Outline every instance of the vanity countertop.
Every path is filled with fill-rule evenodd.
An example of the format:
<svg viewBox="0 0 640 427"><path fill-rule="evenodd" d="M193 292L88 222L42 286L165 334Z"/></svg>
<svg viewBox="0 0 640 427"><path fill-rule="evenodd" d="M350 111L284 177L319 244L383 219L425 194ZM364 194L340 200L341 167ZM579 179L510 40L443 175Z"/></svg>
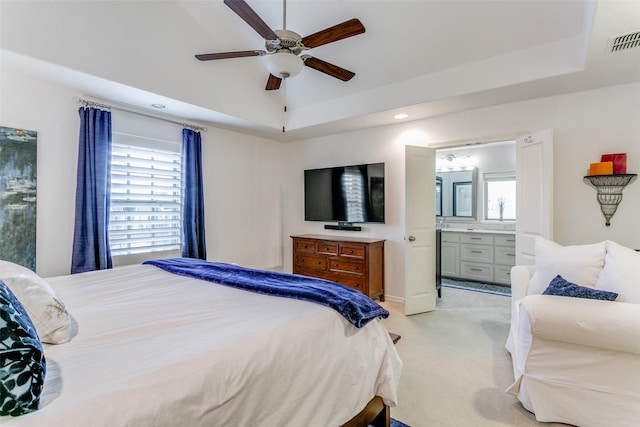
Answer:
<svg viewBox="0 0 640 427"><path fill-rule="evenodd" d="M492 234L496 234L515 235L515 231L503 230L476 229L458 228L451 228L447 227L440 230L443 232L447 232L470 233L477 233Z"/></svg>

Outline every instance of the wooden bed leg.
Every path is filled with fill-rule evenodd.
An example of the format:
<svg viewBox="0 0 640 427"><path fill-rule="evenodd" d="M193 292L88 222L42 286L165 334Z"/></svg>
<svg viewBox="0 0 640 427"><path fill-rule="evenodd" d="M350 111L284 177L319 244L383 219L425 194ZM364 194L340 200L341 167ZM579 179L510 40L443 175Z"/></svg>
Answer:
<svg viewBox="0 0 640 427"><path fill-rule="evenodd" d="M390 410L389 406L385 405L381 397L375 396L360 413L355 416L340 427L366 427L370 426L377 427L390 427Z"/></svg>
<svg viewBox="0 0 640 427"><path fill-rule="evenodd" d="M382 410L375 419L371 422L371 426L376 427L390 427L390 410L389 406L385 405L384 404L384 408Z"/></svg>

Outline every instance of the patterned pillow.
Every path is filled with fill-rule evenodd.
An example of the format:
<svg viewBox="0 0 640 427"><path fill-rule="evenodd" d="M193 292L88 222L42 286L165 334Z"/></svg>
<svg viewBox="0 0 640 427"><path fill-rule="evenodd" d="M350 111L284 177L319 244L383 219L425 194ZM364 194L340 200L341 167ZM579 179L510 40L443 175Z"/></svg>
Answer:
<svg viewBox="0 0 640 427"><path fill-rule="evenodd" d="M68 342L71 337L71 318L61 299L49 284L34 272L20 265L6 261L0 260L0 278L20 302L35 326L42 343L59 344Z"/></svg>
<svg viewBox="0 0 640 427"><path fill-rule="evenodd" d="M24 308L4 283L0 280L0 415L18 416L38 409L45 376L46 364L42 347L35 328Z"/></svg>
<svg viewBox="0 0 640 427"><path fill-rule="evenodd" d="M618 297L617 293L580 286L566 281L558 274L550 283L543 293L543 295L550 295L574 297L581 298L613 301Z"/></svg>

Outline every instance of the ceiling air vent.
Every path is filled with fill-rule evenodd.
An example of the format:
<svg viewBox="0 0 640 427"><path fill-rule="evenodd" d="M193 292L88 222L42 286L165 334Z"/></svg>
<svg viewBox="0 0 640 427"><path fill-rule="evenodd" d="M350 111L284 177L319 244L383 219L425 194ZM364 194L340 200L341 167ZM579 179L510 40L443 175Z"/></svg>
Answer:
<svg viewBox="0 0 640 427"><path fill-rule="evenodd" d="M612 37L611 40L611 52L617 52L629 49L635 47L640 47L640 30L632 32Z"/></svg>

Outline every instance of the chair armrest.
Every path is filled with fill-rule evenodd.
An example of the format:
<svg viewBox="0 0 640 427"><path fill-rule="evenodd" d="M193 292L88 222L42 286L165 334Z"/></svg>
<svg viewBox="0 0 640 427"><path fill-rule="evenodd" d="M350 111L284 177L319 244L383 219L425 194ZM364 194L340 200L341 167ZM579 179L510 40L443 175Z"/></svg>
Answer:
<svg viewBox="0 0 640 427"><path fill-rule="evenodd" d="M512 267L510 274L512 300L516 301L526 296L529 284L530 279L533 274L533 270L531 266L521 265L516 266Z"/></svg>
<svg viewBox="0 0 640 427"><path fill-rule="evenodd" d="M520 308L522 316L524 311L528 317L533 339L544 339L618 351L628 352L640 355L640 304L546 295L529 295L522 299Z"/></svg>

